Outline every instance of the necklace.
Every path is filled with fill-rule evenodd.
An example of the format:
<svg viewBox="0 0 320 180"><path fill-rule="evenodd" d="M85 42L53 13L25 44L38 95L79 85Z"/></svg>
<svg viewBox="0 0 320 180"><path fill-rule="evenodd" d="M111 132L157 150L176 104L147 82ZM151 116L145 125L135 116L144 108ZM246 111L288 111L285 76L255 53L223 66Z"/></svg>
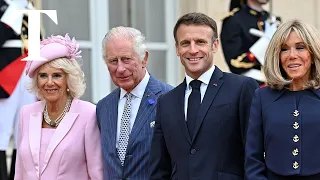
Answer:
<svg viewBox="0 0 320 180"><path fill-rule="evenodd" d="M46 123L52 127L57 127L61 121L64 117L65 115L69 110L71 105L72 99L71 97L68 97L67 101L62 113L59 116L56 120L51 120L48 113L47 104L45 104L44 115L44 119Z"/></svg>

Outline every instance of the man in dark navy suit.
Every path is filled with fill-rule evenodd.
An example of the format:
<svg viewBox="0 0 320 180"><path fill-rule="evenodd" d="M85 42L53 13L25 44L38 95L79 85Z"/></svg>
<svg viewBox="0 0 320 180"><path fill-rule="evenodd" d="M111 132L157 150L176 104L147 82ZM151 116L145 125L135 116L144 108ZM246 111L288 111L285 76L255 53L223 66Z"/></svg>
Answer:
<svg viewBox="0 0 320 180"><path fill-rule="evenodd" d="M177 22L174 29L174 34L176 45L176 52L185 68L186 76L185 80L173 90L161 96L158 101L154 133L151 146L150 169L150 180L168 179L191 180L243 180L244 176L244 152L245 138L251 102L254 91L259 86L254 79L229 73L225 73L213 64L214 55L218 51L219 43L216 22L211 18L201 13L190 13L181 17Z"/></svg>
<svg viewBox="0 0 320 180"><path fill-rule="evenodd" d="M98 123L101 133L104 168L104 180L126 179L135 180L148 180L148 162L152 136L154 127L157 101L158 97L172 89L172 86L158 80L149 73L146 68L149 56L145 43L145 37L139 30L129 27L124 27L120 26L111 29L106 35L103 40L103 57L107 65L112 81L119 87L97 103L97 117Z"/></svg>

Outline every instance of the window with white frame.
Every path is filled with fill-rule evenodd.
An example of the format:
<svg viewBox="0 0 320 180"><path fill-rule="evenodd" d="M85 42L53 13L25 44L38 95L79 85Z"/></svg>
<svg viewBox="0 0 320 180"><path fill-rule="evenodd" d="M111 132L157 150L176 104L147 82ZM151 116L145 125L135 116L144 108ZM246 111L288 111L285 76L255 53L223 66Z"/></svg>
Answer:
<svg viewBox="0 0 320 180"><path fill-rule="evenodd" d="M176 0L119 0L115 1L109 0L109 28L120 26L128 26L133 27L141 31L146 36L147 48L149 52L149 59L147 68L150 74L163 81L175 86L179 79L179 63L175 55L175 51L173 35L173 28L176 18ZM114 89L115 87L111 81L111 85Z"/></svg>
<svg viewBox="0 0 320 180"><path fill-rule="evenodd" d="M70 0L66 1L58 0L54 1L42 0L42 9L57 10L58 18L58 26L47 17L42 15L42 20L46 36L69 33L73 37L79 42L83 57L82 66L86 76L87 89L82 99L96 103L102 98L113 90L115 87L109 76L106 66L103 61L101 55L101 41L107 31L113 27L118 26L130 26L138 29L146 36L147 42L147 48L149 52L149 57L147 69L152 75L161 80L175 86L180 82L180 64L175 54L174 41L172 31L176 20L177 0Z"/></svg>

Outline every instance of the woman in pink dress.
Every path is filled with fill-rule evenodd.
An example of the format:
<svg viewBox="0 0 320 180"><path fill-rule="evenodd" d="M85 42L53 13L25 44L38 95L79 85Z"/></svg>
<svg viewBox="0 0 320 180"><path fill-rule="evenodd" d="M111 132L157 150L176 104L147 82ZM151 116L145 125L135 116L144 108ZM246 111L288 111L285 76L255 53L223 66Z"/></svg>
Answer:
<svg viewBox="0 0 320 180"><path fill-rule="evenodd" d="M29 61L27 65L27 73L32 79L29 90L35 93L41 101L28 105L24 106L21 111L18 138L18 143L15 180L34 180L38 179L49 180L103 180L100 132L96 123L95 105L79 99L85 90L84 74L77 60L81 58L76 41L65 34L65 37L61 36L53 36L41 41L40 55L47 60L43 61Z"/></svg>

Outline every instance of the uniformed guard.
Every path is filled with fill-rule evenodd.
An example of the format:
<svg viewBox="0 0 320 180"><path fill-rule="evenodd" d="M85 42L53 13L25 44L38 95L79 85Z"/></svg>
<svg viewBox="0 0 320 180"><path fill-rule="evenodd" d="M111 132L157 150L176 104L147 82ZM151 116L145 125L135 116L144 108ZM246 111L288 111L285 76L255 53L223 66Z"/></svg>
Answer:
<svg viewBox="0 0 320 180"><path fill-rule="evenodd" d="M232 73L243 75L256 79L260 85L263 85L265 80L262 72L261 71L261 67L263 63L265 51L269 41L276 29L270 20L270 13L262 9L262 5L266 4L269 0L231 0L230 9L231 11L222 19L223 21L221 35L221 43L225 59ZM268 41L259 42L253 47L252 47L259 39ZM266 27L270 27L267 31ZM268 26L265 25L269 22ZM267 36L270 38L265 38Z"/></svg>
<svg viewBox="0 0 320 180"><path fill-rule="evenodd" d="M21 106L31 103L36 101L36 97L28 92L24 86L29 79L23 74L26 62L20 60L27 56L28 44L28 16L21 14L20 18L12 19L12 18L17 16L16 9L28 9L33 8L32 4L26 0L0 0L0 61L0 132L0 180L7 180L8 178L6 159L6 152L9 146L10 138L14 131L16 135L17 130L13 131L17 125L18 116ZM13 150L12 157L10 175L10 180L14 178L15 164L15 150Z"/></svg>

